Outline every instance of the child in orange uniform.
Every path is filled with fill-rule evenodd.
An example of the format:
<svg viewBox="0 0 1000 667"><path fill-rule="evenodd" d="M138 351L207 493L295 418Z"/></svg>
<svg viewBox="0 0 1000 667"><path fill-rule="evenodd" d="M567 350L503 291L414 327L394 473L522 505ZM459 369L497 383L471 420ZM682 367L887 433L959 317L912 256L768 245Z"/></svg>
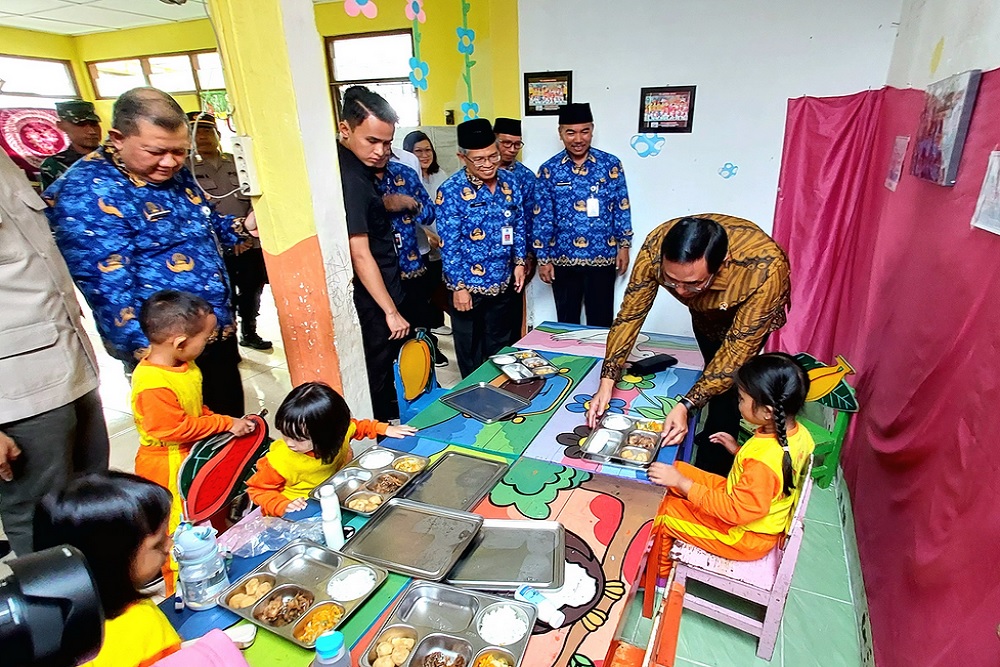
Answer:
<svg viewBox="0 0 1000 667"><path fill-rule="evenodd" d="M131 405L141 444L135 458L135 474L168 488L173 499L168 530L172 535L180 520L181 506L177 485L180 466L195 441L227 431L242 436L253 431L254 423L249 420L215 414L203 405L201 372L194 361L204 349L218 322L210 305L198 296L173 290L162 290L149 297L140 310L140 326L150 342L150 352L137 366L132 376ZM172 593L174 583L167 564L164 569L168 595Z"/></svg>
<svg viewBox="0 0 1000 667"><path fill-rule="evenodd" d="M250 499L260 507L265 515L279 516L305 508L311 491L348 463L353 457L350 441L385 435L394 439L416 434L416 429L408 426L396 426L372 420L354 420L346 401L329 386L318 382L307 382L293 389L278 409L274 426L285 438L272 443L267 454L257 462L257 471L247 482Z"/></svg>
<svg viewBox="0 0 1000 667"><path fill-rule="evenodd" d="M777 545L779 537L787 530L803 484L809 481L802 476L815 445L808 431L796 423L795 416L804 404L809 384L808 375L793 358L783 353L771 353L752 358L736 373L740 412L744 419L761 427L741 448L730 434L719 433L709 436L712 442L722 446L736 456L728 478L705 472L682 462L672 465L657 463L651 464L648 475L651 481L671 489L659 509L654 525L655 541L649 564L658 566L662 577L670 571L669 546L675 538L725 558L744 561L760 559Z"/></svg>

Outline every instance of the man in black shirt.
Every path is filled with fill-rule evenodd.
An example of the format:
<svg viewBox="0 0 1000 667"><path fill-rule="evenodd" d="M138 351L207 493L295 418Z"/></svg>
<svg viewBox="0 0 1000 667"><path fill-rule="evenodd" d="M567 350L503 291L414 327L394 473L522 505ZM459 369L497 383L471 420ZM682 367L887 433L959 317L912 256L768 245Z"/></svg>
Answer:
<svg viewBox="0 0 1000 667"><path fill-rule="evenodd" d="M393 376L393 362L402 341L409 333L410 326L399 310L405 298L399 270L394 231L383 200L376 187L374 168L389 154L398 116L384 98L361 86L354 86L345 92L339 127L339 158L354 273L354 299L361 325L374 417L381 422L399 418Z"/></svg>

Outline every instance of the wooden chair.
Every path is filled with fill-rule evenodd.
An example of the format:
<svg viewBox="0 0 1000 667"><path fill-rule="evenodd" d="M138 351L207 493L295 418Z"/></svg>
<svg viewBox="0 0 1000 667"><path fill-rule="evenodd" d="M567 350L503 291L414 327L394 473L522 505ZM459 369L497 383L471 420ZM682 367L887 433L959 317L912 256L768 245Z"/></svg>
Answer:
<svg viewBox="0 0 1000 667"><path fill-rule="evenodd" d="M405 423L446 392L437 382L434 363L435 353L434 345L424 329L419 329L415 337L405 342L400 349L397 359L394 363L394 376L401 423Z"/></svg>
<svg viewBox="0 0 1000 667"><path fill-rule="evenodd" d="M812 488L808 469L802 479L805 486L800 496L784 545L775 548L763 558L755 561L732 561L709 553L701 549L677 540L671 549L670 556L675 562L675 581L686 588L683 603L684 607L758 637L757 656L768 661L772 657L795 565L803 539L804 519ZM687 586L687 579L699 581L715 588L766 607L765 617L762 621L692 594Z"/></svg>

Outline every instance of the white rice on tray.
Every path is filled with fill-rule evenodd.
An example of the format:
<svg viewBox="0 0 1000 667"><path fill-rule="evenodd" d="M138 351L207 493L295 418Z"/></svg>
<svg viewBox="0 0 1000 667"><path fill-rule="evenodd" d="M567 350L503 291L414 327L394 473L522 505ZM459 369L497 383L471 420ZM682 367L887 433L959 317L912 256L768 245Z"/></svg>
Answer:
<svg viewBox="0 0 1000 667"><path fill-rule="evenodd" d="M479 623L479 633L482 638L489 643L500 646L510 645L522 639L528 633L528 628L525 622L513 607L504 604L484 613Z"/></svg>

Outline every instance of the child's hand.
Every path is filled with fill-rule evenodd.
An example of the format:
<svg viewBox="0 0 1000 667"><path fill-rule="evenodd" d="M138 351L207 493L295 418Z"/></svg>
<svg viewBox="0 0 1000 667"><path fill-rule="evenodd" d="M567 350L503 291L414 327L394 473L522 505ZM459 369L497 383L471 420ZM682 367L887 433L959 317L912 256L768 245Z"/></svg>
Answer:
<svg viewBox="0 0 1000 667"><path fill-rule="evenodd" d="M252 433L255 429L255 424L252 420L245 418L234 418L233 425L229 430L232 433L237 436L243 436Z"/></svg>
<svg viewBox="0 0 1000 667"><path fill-rule="evenodd" d="M655 462L650 465L647 474L649 479L654 483L661 486L670 487L674 487L681 476L679 472L673 465L660 462Z"/></svg>
<svg viewBox="0 0 1000 667"><path fill-rule="evenodd" d="M308 503L305 498L296 498L289 503L282 514L286 515L290 513L300 511L306 509Z"/></svg>
<svg viewBox="0 0 1000 667"><path fill-rule="evenodd" d="M739 446L736 440L731 434L724 432L718 432L709 436L709 441L722 446L731 454L734 456L739 449Z"/></svg>
<svg viewBox="0 0 1000 667"><path fill-rule="evenodd" d="M406 425L389 425L386 430L385 436L393 438L404 438L402 437L413 435L417 433L418 429L414 427Z"/></svg>

